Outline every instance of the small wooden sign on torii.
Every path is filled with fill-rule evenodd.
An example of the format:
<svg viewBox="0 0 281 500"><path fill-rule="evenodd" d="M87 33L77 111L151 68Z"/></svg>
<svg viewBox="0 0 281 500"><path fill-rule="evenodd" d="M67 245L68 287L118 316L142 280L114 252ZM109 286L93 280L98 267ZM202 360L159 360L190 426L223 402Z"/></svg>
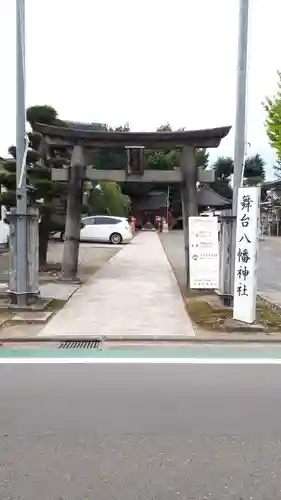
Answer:
<svg viewBox="0 0 281 500"><path fill-rule="evenodd" d="M127 174L128 176L133 175L143 175L145 170L145 161L144 150L145 150L144 146L125 146L125 147L127 154Z"/></svg>

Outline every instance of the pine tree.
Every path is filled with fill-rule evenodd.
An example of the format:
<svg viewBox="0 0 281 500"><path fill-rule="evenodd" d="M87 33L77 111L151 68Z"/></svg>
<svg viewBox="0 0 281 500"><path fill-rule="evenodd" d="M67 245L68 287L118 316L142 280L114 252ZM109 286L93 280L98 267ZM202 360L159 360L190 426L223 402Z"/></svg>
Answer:
<svg viewBox="0 0 281 500"><path fill-rule="evenodd" d="M29 144L26 163L28 200L27 200L28 206L38 207L40 212L39 235L39 262L40 268L46 264L48 243L50 232L56 230L62 230L65 222L64 217L60 215L60 211L65 214L66 203L67 185L57 182L52 182L51 175L51 168L54 163L60 164L68 162L68 158L55 158L49 162L44 162L40 154L41 135L36 132L36 123L44 123L52 125L61 125L65 123L58 119L56 110L50 106L33 106L27 109L26 117L32 131L28 132ZM0 175L0 184L7 190L2 192L0 200L2 205L5 205L8 209L16 205L16 146L11 146L8 151L11 157L2 162L4 166L4 170ZM61 223L58 219L62 219Z"/></svg>

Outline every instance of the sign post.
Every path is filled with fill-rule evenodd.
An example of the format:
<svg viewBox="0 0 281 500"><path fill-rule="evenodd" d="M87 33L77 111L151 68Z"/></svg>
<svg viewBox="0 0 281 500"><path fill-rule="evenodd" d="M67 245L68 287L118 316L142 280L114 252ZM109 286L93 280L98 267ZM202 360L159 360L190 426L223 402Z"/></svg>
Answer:
<svg viewBox="0 0 281 500"><path fill-rule="evenodd" d="M212 217L204 217L189 217L189 251L190 289L217 289L219 285L219 258L218 235L218 218L214 216Z"/></svg>
<svg viewBox="0 0 281 500"><path fill-rule="evenodd" d="M238 192L237 219L235 262L234 300L233 318L240 321L251 324L255 321L256 317L257 259L258 245L260 230L260 187L240 187Z"/></svg>

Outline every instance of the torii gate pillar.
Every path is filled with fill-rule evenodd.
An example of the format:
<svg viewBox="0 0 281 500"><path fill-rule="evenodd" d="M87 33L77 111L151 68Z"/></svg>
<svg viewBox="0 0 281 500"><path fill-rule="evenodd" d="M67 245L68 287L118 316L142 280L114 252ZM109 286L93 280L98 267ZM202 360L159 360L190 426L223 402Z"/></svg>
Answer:
<svg viewBox="0 0 281 500"><path fill-rule="evenodd" d="M189 283L189 216L198 216L197 189L197 173L195 153L195 149L192 147L184 147L181 151L180 167L181 171L182 179L181 189L182 211L183 222L184 240L185 264L185 278L186 286L188 289Z"/></svg>
<svg viewBox="0 0 281 500"><path fill-rule="evenodd" d="M65 240L63 250L62 265L60 279L63 281L76 282L80 281L77 275L80 235L80 229L81 225L80 221L82 210L85 161L84 148L78 145L75 145L72 152L67 205L67 210L65 230Z"/></svg>

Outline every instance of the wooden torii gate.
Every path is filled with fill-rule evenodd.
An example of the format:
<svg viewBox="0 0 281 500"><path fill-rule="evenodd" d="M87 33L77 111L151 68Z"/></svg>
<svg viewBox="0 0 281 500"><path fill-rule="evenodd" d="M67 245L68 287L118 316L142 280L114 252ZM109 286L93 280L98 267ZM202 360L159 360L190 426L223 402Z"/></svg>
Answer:
<svg viewBox="0 0 281 500"><path fill-rule="evenodd" d="M181 188L186 267L186 284L188 285L189 272L188 267L188 217L198 215L196 182L213 182L215 172L196 167L195 148L214 148L218 147L222 139L228 135L231 126L201 130L170 132L127 132L99 131L52 126L43 124L36 124L36 130L43 135L41 150L46 159L52 160L55 151L66 150L71 154L70 168L52 168L52 181L69 181L66 228L62 267L62 279L72 281L77 279L77 267L79 247L80 221L82 207L83 185L84 180L125 182L156 183L181 183ZM123 170L98 170L87 163L87 152L103 148L121 148L127 149L127 167ZM151 150L162 150L181 149L180 167L172 170L150 170L145 168L144 155L144 148Z"/></svg>

